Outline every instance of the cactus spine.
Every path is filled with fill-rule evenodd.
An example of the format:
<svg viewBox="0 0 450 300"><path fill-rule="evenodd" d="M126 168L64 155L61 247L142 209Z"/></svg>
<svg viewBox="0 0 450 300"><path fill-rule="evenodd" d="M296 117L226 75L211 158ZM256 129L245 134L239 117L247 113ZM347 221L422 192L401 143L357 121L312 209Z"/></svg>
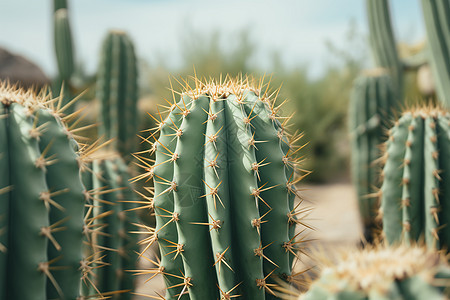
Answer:
<svg viewBox="0 0 450 300"><path fill-rule="evenodd" d="M416 241L424 237L427 245L431 247L446 248L450 247L450 227L445 225L450 223L450 117L449 113L438 108L428 107L413 109L404 113L390 132L386 147L385 157L386 161L383 171L384 178L381 190L381 213L383 221L383 232L389 243L395 243L403 240L407 242Z"/></svg>
<svg viewBox="0 0 450 300"><path fill-rule="evenodd" d="M18 91L4 83L0 83L0 132L1 200L1 247L0 258L2 286L0 299L52 299L57 298L78 299L82 274L79 264L83 262L82 248L84 221L84 209L86 191L81 182L79 164L82 160L76 151L77 145L70 132L60 117L63 111L52 109L53 101L35 95L31 92Z"/></svg>
<svg viewBox="0 0 450 300"><path fill-rule="evenodd" d="M391 81L391 77L383 70L377 69L360 77L355 81L351 99L349 112L350 126L350 130L352 145L352 174L354 185L357 189L358 200L360 212L365 228L365 235L367 240L371 240L376 221L375 220L377 213L377 205L378 199L372 195L379 189L380 185L379 174L382 168L377 168L374 164L375 160L379 158L381 154L378 146L386 140L384 127L388 122L394 118L394 112L399 109L399 104L395 95Z"/></svg>
<svg viewBox="0 0 450 300"><path fill-rule="evenodd" d="M265 93L251 87L247 79L230 80L225 83L204 83L195 78L195 88L185 90L180 101L172 106L168 116L160 119L160 139L154 142L151 151L156 151L155 165L147 168L148 176L154 176L155 194L154 203L157 225L156 232L162 256L161 262L157 271L165 276L167 287L166 299L176 299L178 294L188 292L185 299L229 299L238 295L248 299L271 299L275 296L270 276L279 277L285 280L294 280L291 272L292 260L299 246L293 229L297 223L302 223L297 218L301 213L294 208L295 187L294 170L297 163L292 157L296 152L288 141L286 134L276 115L278 109Z"/></svg>
<svg viewBox="0 0 450 300"><path fill-rule="evenodd" d="M423 299L442 300L447 299L450 294L448 290L444 290L448 285L450 278L450 268L445 258L437 253L428 251L417 246L392 248L378 246L378 248L367 248L361 251L350 251L340 255L336 265L325 266L319 277L311 286L308 292L298 298L300 300L330 300L334 299L357 300L388 300L405 299L418 300Z"/></svg>
<svg viewBox="0 0 450 300"><path fill-rule="evenodd" d="M448 1L442 0L421 0L422 4L429 49L431 51L430 60L430 64L433 71L437 94L439 99L443 105L450 108L450 56L449 52L450 46L450 33L448 25L450 20L450 14Z"/></svg>
<svg viewBox="0 0 450 300"><path fill-rule="evenodd" d="M101 123L100 132L108 139L115 138L115 149L129 161L129 155L135 151L136 143L136 134L138 129L137 110L138 91L136 59L134 51L134 47L130 39L124 32L118 31L111 31L108 35L103 44L101 61L99 66L96 92L96 96L99 100L101 105Z"/></svg>
<svg viewBox="0 0 450 300"><path fill-rule="evenodd" d="M391 19L388 0L366 0L366 4L369 23L370 43L375 61L377 67L385 68L389 71L392 77L394 88L398 98L401 99L403 91L403 67L397 52L395 39L392 28Z"/></svg>

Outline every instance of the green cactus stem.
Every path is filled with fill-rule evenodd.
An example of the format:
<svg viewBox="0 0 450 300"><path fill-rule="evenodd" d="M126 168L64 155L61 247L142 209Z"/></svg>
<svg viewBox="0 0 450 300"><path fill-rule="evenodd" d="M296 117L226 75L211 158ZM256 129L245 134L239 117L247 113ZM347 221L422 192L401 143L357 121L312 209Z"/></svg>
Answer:
<svg viewBox="0 0 450 300"><path fill-rule="evenodd" d="M445 110L434 107L418 107L404 112L394 127L390 129L384 157L383 182L380 195L381 201L380 213L383 221L383 233L389 243L396 243L402 241L408 243L424 239L427 245L431 247L446 249L450 246L450 229L448 225L450 220L450 114Z"/></svg>
<svg viewBox="0 0 450 300"><path fill-rule="evenodd" d="M106 265L96 272L97 281L96 286L101 293L105 295L111 294L113 299L131 299L132 294L128 292L135 290L135 277L131 271L136 269L137 254L139 251L137 234L129 234L135 230L135 225L138 221L134 210L137 206L137 201L129 181L130 177L128 168L122 158L116 153L96 153L98 158L89 163L93 173L86 176L84 182L102 193L101 199L93 199L94 216L104 216L96 226L104 228L100 234L95 235L96 245L94 246L95 252L101 253L102 263Z"/></svg>
<svg viewBox="0 0 450 300"><path fill-rule="evenodd" d="M84 209L87 192L81 182L80 168L83 158L72 133L66 125L61 106L62 98L50 99L43 94L37 96L31 91L25 92L0 81L0 181L0 224L1 228L0 245L1 282L0 299L78 299L83 273L79 266L86 262L82 250L84 224Z"/></svg>
<svg viewBox="0 0 450 300"><path fill-rule="evenodd" d="M358 200L360 213L363 221L365 232L365 237L368 242L373 240L374 230L377 226L376 218L378 210L378 200L375 193L380 189L381 183L379 176L381 169L380 165L374 162L382 155L379 146L387 139L385 130L390 122L393 122L395 112L399 110L399 104L394 92L391 78L384 69L376 69L367 72L355 80L349 108L349 117L350 133L352 145L352 176L354 185L357 190Z"/></svg>
<svg viewBox="0 0 450 300"><path fill-rule="evenodd" d="M145 164L146 174L154 179L155 192L154 203L157 224L154 239L158 240L162 259L154 272L164 275L167 287L166 299L176 299L181 293L185 299L229 299L238 295L248 299L276 299L273 277L288 281L293 281L292 262L302 244L294 230L295 224L301 224L302 229L306 229L302 219L304 211L293 204L296 193L294 186L301 177L295 176L297 148L288 141L297 139L287 135L277 115L279 109L274 100L269 98L267 89L253 88L249 78L228 80L224 83L209 82L205 83L195 78L195 88L183 90L180 102L172 105L168 116L159 118L159 140L154 139L154 132L148 140L152 145L150 152L156 151L155 165Z"/></svg>
<svg viewBox="0 0 450 300"><path fill-rule="evenodd" d="M138 118L137 105L138 95L137 72L136 59L134 51L134 47L129 37L123 31L110 31L103 44L101 59L98 72L96 91L96 96L99 101L101 106L100 124L100 134L105 136L106 139L115 139L114 146L117 151L129 162L130 158L130 153L136 152L136 136L138 128Z"/></svg>
<svg viewBox="0 0 450 300"><path fill-rule="evenodd" d="M369 33L371 47L376 66L387 69L392 77L393 85L397 98L402 99L403 91L403 67L396 49L396 42L392 28L389 4L389 0L366 0L366 5L369 24Z"/></svg>
<svg viewBox="0 0 450 300"><path fill-rule="evenodd" d="M340 254L335 265L328 264L324 266L318 279L312 284L307 292L299 296L298 300L332 300L336 299L349 300L393 300L402 299L419 300L423 299L440 300L448 299L450 292L447 287L450 280L450 268L444 256L438 253L415 246L406 246L393 248L378 246L374 248L369 247L362 250L346 251Z"/></svg>
<svg viewBox="0 0 450 300"><path fill-rule="evenodd" d="M430 65L434 75L434 80L436 84L436 90L438 98L442 104L448 108L450 107L450 56L449 52L450 42L450 30L448 26L450 19L449 3L444 0L422 0L422 6L428 43Z"/></svg>

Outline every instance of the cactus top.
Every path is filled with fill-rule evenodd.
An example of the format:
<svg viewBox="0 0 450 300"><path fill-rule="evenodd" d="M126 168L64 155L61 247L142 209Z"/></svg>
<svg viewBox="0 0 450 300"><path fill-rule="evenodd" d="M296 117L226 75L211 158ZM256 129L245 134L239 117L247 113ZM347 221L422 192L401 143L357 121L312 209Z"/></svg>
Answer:
<svg viewBox="0 0 450 300"><path fill-rule="evenodd" d="M339 295L343 297L338 299L444 299L439 288L447 286L449 266L444 255L418 246L411 246L389 247L377 245L367 249L342 252L336 262L332 263L326 262L327 266L323 269L319 279L311 286L308 292L299 298L304 300L315 299L336 299L328 295ZM418 297L407 298L412 293ZM402 287L395 288L396 284Z"/></svg>

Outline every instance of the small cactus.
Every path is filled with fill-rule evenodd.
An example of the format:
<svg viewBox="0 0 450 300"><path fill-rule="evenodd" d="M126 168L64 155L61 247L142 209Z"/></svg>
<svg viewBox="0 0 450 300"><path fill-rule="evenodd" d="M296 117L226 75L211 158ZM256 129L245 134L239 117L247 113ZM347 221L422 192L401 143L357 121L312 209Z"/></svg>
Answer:
<svg viewBox="0 0 450 300"><path fill-rule="evenodd" d="M309 290L297 299L302 300L332 300L336 299L355 300L391 300L404 299L419 300L423 299L438 300L445 300L450 294L448 288L450 280L450 268L444 256L417 246L405 246L393 248L378 246L356 251L346 251L341 254L335 264L326 265L316 281L312 283Z"/></svg>
<svg viewBox="0 0 450 300"><path fill-rule="evenodd" d="M273 278L277 277L290 282L294 276L291 272L292 262L303 242L295 240L300 233L295 233L295 225L299 224L305 230L302 212L294 202L296 193L295 184L300 178L294 177L298 162L294 157L298 151L292 143L297 137L289 137L284 129L285 120L281 124L277 113L280 108L268 95L267 87L253 88L248 79L227 80L223 83L211 82L205 83L195 78L195 88L187 88L182 93L181 100L171 106L169 115L165 117L159 116L159 140L154 139L154 132L148 140L152 145L149 152L157 151L154 165L141 158L147 176L154 177L154 205L157 225L152 238L158 241L161 253L161 261L152 272L156 274L163 274L167 287L165 299L186 299L230 299L240 295L246 299L275 299Z"/></svg>
<svg viewBox="0 0 450 300"><path fill-rule="evenodd" d="M389 138L386 144L386 151L384 157L383 182L380 193L381 203L380 211L383 222L383 233L389 243L417 241L423 238L428 246L439 248L448 248L450 244L450 176L450 112L432 106L414 108L404 112L393 128L389 132Z"/></svg>

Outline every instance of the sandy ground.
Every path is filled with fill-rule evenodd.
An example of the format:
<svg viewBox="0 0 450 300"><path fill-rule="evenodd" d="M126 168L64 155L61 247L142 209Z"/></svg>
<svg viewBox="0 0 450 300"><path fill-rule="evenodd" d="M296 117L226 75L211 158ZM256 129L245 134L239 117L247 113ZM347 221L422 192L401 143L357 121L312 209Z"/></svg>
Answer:
<svg viewBox="0 0 450 300"><path fill-rule="evenodd" d="M335 183L337 184L299 186L300 192L304 200L300 207L312 207L313 209L307 219L307 223L315 229L308 235L308 239L314 240L305 246L310 249L316 248L327 249L327 251L334 251L340 247L353 246L359 243L362 232L360 221L357 209L357 204L354 190L350 183ZM164 294L164 285L162 277L156 277L146 283L143 282L149 277L140 276L138 286L136 293L148 295ZM300 270L305 267L300 263L296 265L296 270ZM135 300L149 299L148 297L136 296ZM307 258L302 262L307 265L311 263ZM149 268L150 264L143 264L141 268Z"/></svg>

